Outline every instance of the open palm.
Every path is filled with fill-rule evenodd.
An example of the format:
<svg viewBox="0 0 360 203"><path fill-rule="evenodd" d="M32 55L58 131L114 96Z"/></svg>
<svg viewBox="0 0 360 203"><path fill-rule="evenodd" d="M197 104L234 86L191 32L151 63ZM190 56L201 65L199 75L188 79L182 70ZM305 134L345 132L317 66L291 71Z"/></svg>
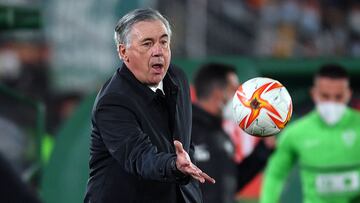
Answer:
<svg viewBox="0 0 360 203"><path fill-rule="evenodd" d="M176 162L176 166L178 170L185 174L190 175L195 179L196 179L202 183L209 182L214 184L215 180L200 170L197 166L192 163L190 158L188 154L183 148L182 143L176 140L174 141L177 157Z"/></svg>

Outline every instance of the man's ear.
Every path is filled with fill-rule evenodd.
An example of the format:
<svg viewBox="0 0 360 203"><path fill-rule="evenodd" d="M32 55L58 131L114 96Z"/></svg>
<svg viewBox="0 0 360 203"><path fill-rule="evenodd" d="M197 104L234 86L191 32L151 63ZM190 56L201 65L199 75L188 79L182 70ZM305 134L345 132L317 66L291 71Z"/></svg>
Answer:
<svg viewBox="0 0 360 203"><path fill-rule="evenodd" d="M224 98L224 91L219 88L215 88L212 93L212 95L213 99L214 99L219 102L223 102Z"/></svg>
<svg viewBox="0 0 360 203"><path fill-rule="evenodd" d="M128 62L129 60L128 56L127 55L127 48L125 44L119 44L118 48L118 52L119 56L124 62Z"/></svg>
<svg viewBox="0 0 360 203"><path fill-rule="evenodd" d="M353 92L352 89L349 88L348 91L347 95L348 97L347 101L348 99L347 103L348 102L351 100Z"/></svg>

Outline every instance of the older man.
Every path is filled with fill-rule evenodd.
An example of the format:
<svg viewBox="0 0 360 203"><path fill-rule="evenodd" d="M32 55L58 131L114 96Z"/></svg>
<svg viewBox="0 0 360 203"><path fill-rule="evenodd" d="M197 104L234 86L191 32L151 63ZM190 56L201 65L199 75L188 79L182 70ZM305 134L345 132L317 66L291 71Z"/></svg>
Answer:
<svg viewBox="0 0 360 203"><path fill-rule="evenodd" d="M119 56L123 62L123 66L115 72L112 78L108 80L99 93L95 102L92 119L93 128L91 136L90 156L90 177L88 183L85 202L154 202L158 203L183 202L203 202L197 181L203 182L208 181L214 183L214 180L194 165L191 160L193 149L191 142L191 129L192 117L188 83L184 74L170 64L171 53L170 48L171 31L168 21L159 13L151 9L139 9L130 12L120 19L115 30L115 37Z"/></svg>

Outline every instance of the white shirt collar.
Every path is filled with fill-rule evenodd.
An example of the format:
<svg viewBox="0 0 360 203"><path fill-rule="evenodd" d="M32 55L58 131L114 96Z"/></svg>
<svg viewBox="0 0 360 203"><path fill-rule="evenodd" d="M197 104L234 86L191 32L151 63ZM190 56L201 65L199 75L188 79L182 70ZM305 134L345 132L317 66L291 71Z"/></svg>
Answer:
<svg viewBox="0 0 360 203"><path fill-rule="evenodd" d="M163 88L163 81L160 81L158 85L152 86L147 86L154 92L156 92L157 89L160 89L163 93L165 95Z"/></svg>

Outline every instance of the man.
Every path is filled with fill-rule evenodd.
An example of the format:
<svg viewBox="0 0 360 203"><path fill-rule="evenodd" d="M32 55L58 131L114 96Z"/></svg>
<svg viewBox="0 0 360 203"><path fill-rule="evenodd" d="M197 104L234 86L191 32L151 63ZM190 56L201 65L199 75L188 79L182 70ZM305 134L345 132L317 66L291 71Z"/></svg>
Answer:
<svg viewBox="0 0 360 203"><path fill-rule="evenodd" d="M16 170L8 160L0 152L0 177L2 181L0 183L0 190L2 195L0 197L0 202L12 202L17 203L22 202L35 203L39 203L41 202L37 196L36 191L27 184L22 180L20 174L18 174ZM1 128L4 130L5 128Z"/></svg>
<svg viewBox="0 0 360 203"><path fill-rule="evenodd" d="M227 103L232 101L232 98L239 85L238 79L234 68L224 64L210 63L202 66L197 73L194 79L194 83L197 99L196 103L193 106L193 127L192 136L195 147L195 158L199 167L204 169L217 180L217 184L213 185L201 185L205 203L231 203L235 202L235 193L244 186L262 170L266 163L267 158L272 151L271 147L267 147L262 140L257 146L252 153L239 164L236 163L234 157L234 146L229 135L225 133L222 127L223 117L223 110Z"/></svg>
<svg viewBox="0 0 360 203"><path fill-rule="evenodd" d="M90 175L85 198L85 202L142 202L146 203L203 202L197 181L203 182L208 181L214 183L215 181L204 173L193 164L190 158L193 154L193 149L190 138L192 117L188 83L184 74L170 64L171 53L170 48L171 31L168 21L159 13L151 9L139 9L130 12L120 19L115 29L115 35L119 56L123 60L123 65L103 87L100 91L96 99L93 111L92 121L93 127L91 136L90 155Z"/></svg>
<svg viewBox="0 0 360 203"><path fill-rule="evenodd" d="M360 156L360 114L346 106L351 98L351 91L349 85L349 77L345 69L339 65L329 64L321 67L314 78L314 84L311 90L312 99L316 105L316 109L287 127L280 136L276 151L271 158L266 170L266 173L261 200L262 203L270 203L279 202L282 189L287 176L293 165L297 162L299 163L303 194L303 202L308 203L343 203L360 202Z"/></svg>

